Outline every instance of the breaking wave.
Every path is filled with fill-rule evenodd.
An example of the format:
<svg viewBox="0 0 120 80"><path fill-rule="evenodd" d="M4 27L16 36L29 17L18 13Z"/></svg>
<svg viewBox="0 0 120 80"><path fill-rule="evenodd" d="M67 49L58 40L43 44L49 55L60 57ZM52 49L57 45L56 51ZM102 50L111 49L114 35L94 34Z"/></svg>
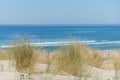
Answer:
<svg viewBox="0 0 120 80"><path fill-rule="evenodd" d="M56 46L65 45L69 45L69 44L74 42L78 42L88 45L103 45L108 44L106 45L113 44L120 44L120 41L104 41L106 40L100 41L91 40L89 41L64 41L50 42L44 42L30 43L30 44L37 47L40 46ZM0 48L9 48L14 47L14 45L1 45Z"/></svg>

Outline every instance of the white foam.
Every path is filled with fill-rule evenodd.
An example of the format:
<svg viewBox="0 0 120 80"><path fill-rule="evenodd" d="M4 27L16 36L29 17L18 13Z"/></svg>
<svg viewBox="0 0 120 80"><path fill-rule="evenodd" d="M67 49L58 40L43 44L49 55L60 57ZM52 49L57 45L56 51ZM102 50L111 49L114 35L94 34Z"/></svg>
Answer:
<svg viewBox="0 0 120 80"><path fill-rule="evenodd" d="M120 41L103 41L101 42L89 43L87 44L120 44Z"/></svg>
<svg viewBox="0 0 120 80"><path fill-rule="evenodd" d="M77 42L86 43L94 43L96 41L60 41L56 42L42 42L34 43L30 43L31 45L36 46L56 46L63 45L67 45L71 43ZM8 48L15 47L15 45L1 45L0 48ZM27 44L27 43L26 42L26 44Z"/></svg>
<svg viewBox="0 0 120 80"><path fill-rule="evenodd" d="M34 43L30 43L31 45L36 46L54 46L65 45L69 45L70 43L79 42L85 44L90 45L94 44L93 45L106 44L120 44L120 41L107 41L105 40L98 42L94 40L89 40L91 41L64 41L50 42L42 42ZM15 45L1 45L0 48L8 48L15 47ZM27 43L26 42L26 44L27 44Z"/></svg>
<svg viewBox="0 0 120 80"><path fill-rule="evenodd" d="M63 45L67 45L71 43L79 42L82 43L94 43L96 41L70 41L72 42L68 41L61 41L59 42L49 42L37 43L31 43L32 45L39 46L56 46Z"/></svg>
<svg viewBox="0 0 120 80"><path fill-rule="evenodd" d="M4 45L0 46L0 48L10 48L15 46L13 45Z"/></svg>

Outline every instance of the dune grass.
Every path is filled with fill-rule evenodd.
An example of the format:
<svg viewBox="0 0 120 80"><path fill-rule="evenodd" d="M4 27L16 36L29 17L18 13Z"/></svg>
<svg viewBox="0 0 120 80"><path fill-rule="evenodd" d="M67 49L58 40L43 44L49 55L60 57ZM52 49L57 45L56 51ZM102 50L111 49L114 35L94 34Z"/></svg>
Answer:
<svg viewBox="0 0 120 80"><path fill-rule="evenodd" d="M115 75L114 80L119 80L120 78L120 74L119 76L120 72L119 69L120 71L120 50L117 50L117 54L113 56L112 55L112 59L114 63L114 65Z"/></svg>
<svg viewBox="0 0 120 80"><path fill-rule="evenodd" d="M91 48L91 53L88 54L89 58L88 56L88 64L91 66L98 68L100 68L104 61L105 61L102 56L98 51L99 50L93 50L95 49L92 50Z"/></svg>
<svg viewBox="0 0 120 80"><path fill-rule="evenodd" d="M0 60L13 60L13 56L10 54L8 50L1 50L0 53Z"/></svg>
<svg viewBox="0 0 120 80"><path fill-rule="evenodd" d="M38 54L34 51L36 51L35 47L30 44L29 40L28 40L25 38L21 39L18 39L20 40L15 43L14 41L15 48L14 46L11 50L11 51L14 59L16 63L16 67L17 71L22 71L22 72L26 71L30 71L37 58Z"/></svg>
<svg viewBox="0 0 120 80"><path fill-rule="evenodd" d="M61 47L57 50L56 51L50 64L49 63L49 67L51 66L54 68L50 71L54 71L56 73L66 73L74 75L81 75L83 74L85 70L85 66L86 66L88 61L88 57L87 54L89 53L88 50L87 46L83 45L79 43L71 43L69 46L65 47Z"/></svg>
<svg viewBox="0 0 120 80"><path fill-rule="evenodd" d="M112 59L114 63L114 69L116 70L120 70L120 50L117 50L117 54L112 56Z"/></svg>
<svg viewBox="0 0 120 80"><path fill-rule="evenodd" d="M72 43L66 47L62 47L64 46L58 48L54 53L54 56L53 56L48 68L49 68L48 70L53 73L64 74L69 74L77 76L89 76L89 72L88 67L91 66L95 67L100 68L101 64L102 65L104 61L102 58L102 57L98 51L90 48L84 44L82 44L78 42L74 42Z"/></svg>

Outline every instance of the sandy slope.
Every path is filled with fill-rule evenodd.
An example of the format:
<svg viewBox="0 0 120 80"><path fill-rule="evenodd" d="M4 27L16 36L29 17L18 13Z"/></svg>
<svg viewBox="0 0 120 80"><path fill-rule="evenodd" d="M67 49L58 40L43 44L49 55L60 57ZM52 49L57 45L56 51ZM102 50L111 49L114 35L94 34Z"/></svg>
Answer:
<svg viewBox="0 0 120 80"><path fill-rule="evenodd" d="M37 68L39 72L40 70L38 69L40 69L44 72L41 74L36 74L34 73L30 76L34 79L32 80L72 80L79 79L79 77L77 77L70 75L57 75L53 74L55 75L49 74L45 74L44 71L46 70L43 70L47 68L45 68L45 64L37 64L36 67L37 65L36 69ZM113 80L113 78L115 75L114 70L106 70L93 67L90 67L88 68L90 73L91 77L86 80L98 80L96 79L105 80L109 80L107 79L112 80ZM18 75L17 71L16 73L14 66L13 68L10 63L9 62L10 61L0 61L0 67L2 64L2 67L5 67L1 69L1 66L0 69L0 80L16 80L16 79ZM9 63L9 65L7 64Z"/></svg>

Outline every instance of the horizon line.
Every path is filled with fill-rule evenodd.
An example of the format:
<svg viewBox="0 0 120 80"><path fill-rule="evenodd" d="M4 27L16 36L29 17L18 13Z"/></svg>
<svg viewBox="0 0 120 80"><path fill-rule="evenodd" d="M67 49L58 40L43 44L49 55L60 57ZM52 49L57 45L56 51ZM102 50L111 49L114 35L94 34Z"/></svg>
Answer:
<svg viewBox="0 0 120 80"><path fill-rule="evenodd" d="M52 25L67 25L65 26L69 25L68 26L76 25L80 26L78 25L85 26L90 26L95 25L97 26L102 25L106 25L106 26L110 25L108 26L112 25L116 25L120 26L120 24L0 24L1 25L44 25L46 26L49 25L47 26Z"/></svg>

